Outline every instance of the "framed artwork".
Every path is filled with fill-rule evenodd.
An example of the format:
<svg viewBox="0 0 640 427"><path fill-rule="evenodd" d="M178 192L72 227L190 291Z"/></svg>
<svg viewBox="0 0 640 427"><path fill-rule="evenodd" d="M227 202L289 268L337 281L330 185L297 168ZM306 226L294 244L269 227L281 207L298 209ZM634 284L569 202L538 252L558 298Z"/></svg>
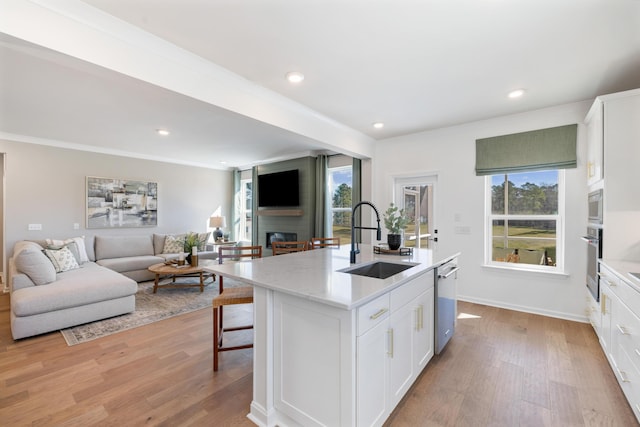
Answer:
<svg viewBox="0 0 640 427"><path fill-rule="evenodd" d="M96 177L86 177L86 228L116 228L139 227L152 227L157 226L157 183L133 180Z"/></svg>

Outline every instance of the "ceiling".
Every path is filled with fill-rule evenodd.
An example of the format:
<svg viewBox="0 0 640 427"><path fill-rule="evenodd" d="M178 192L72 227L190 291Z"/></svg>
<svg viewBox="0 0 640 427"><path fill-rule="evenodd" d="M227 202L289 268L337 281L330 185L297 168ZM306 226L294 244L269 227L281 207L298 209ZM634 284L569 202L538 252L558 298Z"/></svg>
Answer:
<svg viewBox="0 0 640 427"><path fill-rule="evenodd" d="M0 137L216 168L243 167L317 151L340 152L367 158L375 141L407 134L589 99L599 95L640 87L640 1L636 0L244 0L93 0L75 1L27 0L0 19ZM305 81L293 86L284 77L288 71L304 72ZM147 55L166 59L166 65L145 68ZM510 100L506 94L517 88L526 89L523 97ZM168 128L172 133L165 138L154 134L157 128ZM138 56L127 56L124 52L138 47ZM91 43L79 35L97 34ZM384 122L383 129L373 129L373 122ZM28 27L34 16L40 21Z"/></svg>

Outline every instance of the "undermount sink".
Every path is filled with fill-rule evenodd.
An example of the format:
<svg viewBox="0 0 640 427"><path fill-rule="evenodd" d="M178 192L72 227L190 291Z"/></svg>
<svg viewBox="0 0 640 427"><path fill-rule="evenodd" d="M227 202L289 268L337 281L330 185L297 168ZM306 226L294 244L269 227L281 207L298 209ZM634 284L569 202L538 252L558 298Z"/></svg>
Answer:
<svg viewBox="0 0 640 427"><path fill-rule="evenodd" d="M373 263L352 267L346 269L338 270L341 272L381 279L385 279L408 269L419 264L401 264L378 261Z"/></svg>

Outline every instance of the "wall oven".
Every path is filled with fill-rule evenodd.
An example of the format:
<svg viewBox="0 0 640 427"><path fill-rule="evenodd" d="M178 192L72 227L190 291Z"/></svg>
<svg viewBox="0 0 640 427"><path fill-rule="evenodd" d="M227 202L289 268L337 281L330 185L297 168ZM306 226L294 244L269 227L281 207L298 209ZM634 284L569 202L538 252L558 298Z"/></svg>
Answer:
<svg viewBox="0 0 640 427"><path fill-rule="evenodd" d="M596 301L599 301L599 288L598 261L602 255L602 240L603 230L601 224L590 224L587 228L587 234L582 238L587 244L587 266L586 285L592 295Z"/></svg>
<svg viewBox="0 0 640 427"><path fill-rule="evenodd" d="M599 189L588 194L588 220L589 224L603 224L603 190Z"/></svg>

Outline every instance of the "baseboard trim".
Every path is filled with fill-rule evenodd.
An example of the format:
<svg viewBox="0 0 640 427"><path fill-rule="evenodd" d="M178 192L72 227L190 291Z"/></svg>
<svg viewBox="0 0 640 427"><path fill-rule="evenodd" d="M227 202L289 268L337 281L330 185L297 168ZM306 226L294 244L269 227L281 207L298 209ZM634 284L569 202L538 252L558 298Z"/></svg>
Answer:
<svg viewBox="0 0 640 427"><path fill-rule="evenodd" d="M573 321L584 323L590 323L586 315L582 316L548 310L542 310L529 307L510 304L506 304L502 302L479 298L458 295L456 299L463 301L512 310L533 314Z"/></svg>

